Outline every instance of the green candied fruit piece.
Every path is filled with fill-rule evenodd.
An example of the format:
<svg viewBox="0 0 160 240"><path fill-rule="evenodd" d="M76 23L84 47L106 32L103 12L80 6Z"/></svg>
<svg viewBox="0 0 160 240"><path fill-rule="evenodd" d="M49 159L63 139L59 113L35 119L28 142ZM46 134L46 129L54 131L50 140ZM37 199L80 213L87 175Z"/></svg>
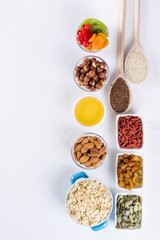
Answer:
<svg viewBox="0 0 160 240"><path fill-rule="evenodd" d="M81 30L82 25L90 24L91 21L95 19L93 18L89 18L85 20L81 23L79 30L80 28Z"/></svg>
<svg viewBox="0 0 160 240"><path fill-rule="evenodd" d="M102 22L96 19L94 19L90 21L91 28L93 25L97 25L104 28L105 29L106 29L106 25Z"/></svg>
<svg viewBox="0 0 160 240"><path fill-rule="evenodd" d="M103 27L97 25L93 25L91 28L91 31L97 34L98 33L104 33L108 38L108 33L106 29Z"/></svg>

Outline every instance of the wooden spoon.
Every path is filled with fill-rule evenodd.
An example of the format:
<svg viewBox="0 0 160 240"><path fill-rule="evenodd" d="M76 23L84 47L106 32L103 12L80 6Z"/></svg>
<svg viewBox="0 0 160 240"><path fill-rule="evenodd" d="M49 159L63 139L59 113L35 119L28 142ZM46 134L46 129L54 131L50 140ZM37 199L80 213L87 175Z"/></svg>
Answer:
<svg viewBox="0 0 160 240"><path fill-rule="evenodd" d="M115 112L115 111L112 107L110 99L110 95L111 95L112 88L114 84L117 80L117 79L122 78L125 82L127 86L129 91L129 95L130 97L128 107L123 112L119 112L119 113L123 113L129 110L131 103L131 91L124 72L124 50L125 32L125 28L126 10L126 0L121 0L121 17L120 26L119 43L118 60L118 74L114 81L113 82L110 89L109 94L109 104L111 108L111 110Z"/></svg>
<svg viewBox="0 0 160 240"><path fill-rule="evenodd" d="M126 58L125 63L125 70L127 77L127 79L134 83L139 83L143 81L144 81L147 76L148 72L148 61L146 56L140 44L140 0L135 0L135 11L134 16L135 20L134 27L134 41L133 45L130 50ZM139 63L139 60L136 66L133 65L133 68L135 68L137 72L137 76L143 71L145 72L143 78L137 78L136 79L136 75L133 79L133 74L131 78L131 74L127 71L127 64L129 64L129 58L131 58L133 53L133 51L138 53L139 51L139 56L143 62L142 67ZM137 81L135 80L137 79Z"/></svg>

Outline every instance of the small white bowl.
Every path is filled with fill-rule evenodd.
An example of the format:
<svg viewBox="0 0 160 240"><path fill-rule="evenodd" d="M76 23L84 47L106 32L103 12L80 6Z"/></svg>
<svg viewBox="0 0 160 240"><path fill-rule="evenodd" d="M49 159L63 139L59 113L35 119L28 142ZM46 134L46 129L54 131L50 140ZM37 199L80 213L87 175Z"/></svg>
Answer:
<svg viewBox="0 0 160 240"><path fill-rule="evenodd" d="M103 165L104 161L106 161L106 160L108 156L108 146L105 140L99 135L94 133L88 132L89 133L85 133L81 135L75 139L74 140L72 145L71 152L72 158L76 165L77 165L83 169L88 170L93 170L98 168ZM102 160L102 163L97 166L98 167L92 168L94 167L90 168L89 168L85 166L79 162L75 160L74 155L74 145L79 138L83 136L86 136L84 137L91 136L95 136L101 139L102 143L104 143L105 148L106 146L106 151L107 155L106 155L105 159Z"/></svg>
<svg viewBox="0 0 160 240"><path fill-rule="evenodd" d="M140 151L138 150L142 151L143 150L144 142L144 135L143 122L142 117L138 114L120 114L116 116L116 141L117 147L119 151ZM143 140L143 143L141 147L136 149L137 148L131 148L127 149L123 148L120 147L118 141L118 121L120 117L127 117L125 116L130 116L139 117L141 119L142 123Z"/></svg>
<svg viewBox="0 0 160 240"><path fill-rule="evenodd" d="M135 153L131 152L126 152L128 153L124 152L126 153L120 153L116 155L116 167L115 171L116 179L116 185L117 189L121 190L125 190L129 192L128 193L129 195L131 191L135 191L140 190L143 188L143 184L142 186L137 188L133 188L130 190L129 190L125 188L120 187L118 184L118 176L117 172L118 164L118 157L122 155L126 154L130 155L133 154L137 156L139 156L143 158L143 155L140 153L138 153L138 154L134 152ZM143 173L142 178L144 178L144 172L143 161L142 163L142 175Z"/></svg>
<svg viewBox="0 0 160 240"><path fill-rule="evenodd" d="M140 197L141 197L142 201L142 214L141 227L140 228L132 229L135 230L140 230L142 228L143 216L143 200L142 195L138 193L139 194L133 193L117 193L115 197L115 228L118 230L131 230L131 229L126 228L122 228L120 229L116 228L117 222L117 213L116 215L117 207L117 199L118 195L124 195L122 196L129 195L136 195Z"/></svg>
<svg viewBox="0 0 160 240"><path fill-rule="evenodd" d="M75 182L82 182L86 179L96 180L96 181L100 182L100 181L94 178L89 178L87 174L83 172L78 172L80 173L77 173L71 176L71 185L66 194L65 201L65 206L66 210L70 217L74 222L76 222L70 215L68 211L67 204L67 198L70 191L73 187ZM112 199L112 206L110 210L110 213L108 215L101 224L93 226L91 228L92 230L97 231L104 229L108 225L107 220L109 217L112 211L113 207L113 198L112 194L110 190L106 185L102 183L109 191ZM89 226L81 225L85 227L89 227L91 226Z"/></svg>

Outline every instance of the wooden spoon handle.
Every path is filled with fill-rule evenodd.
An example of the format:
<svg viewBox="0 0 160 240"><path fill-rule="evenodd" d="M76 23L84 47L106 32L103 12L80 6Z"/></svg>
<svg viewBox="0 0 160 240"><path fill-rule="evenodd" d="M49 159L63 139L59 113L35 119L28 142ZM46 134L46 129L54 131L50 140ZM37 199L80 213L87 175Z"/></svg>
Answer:
<svg viewBox="0 0 160 240"><path fill-rule="evenodd" d="M135 0L135 19L134 34L135 42L139 43L140 35L140 0Z"/></svg>
<svg viewBox="0 0 160 240"><path fill-rule="evenodd" d="M119 43L119 55L118 53L119 59L119 72L122 73L123 73L124 67L123 69L124 65L124 50L125 34L125 27L126 11L126 0L121 0L121 15L120 28Z"/></svg>

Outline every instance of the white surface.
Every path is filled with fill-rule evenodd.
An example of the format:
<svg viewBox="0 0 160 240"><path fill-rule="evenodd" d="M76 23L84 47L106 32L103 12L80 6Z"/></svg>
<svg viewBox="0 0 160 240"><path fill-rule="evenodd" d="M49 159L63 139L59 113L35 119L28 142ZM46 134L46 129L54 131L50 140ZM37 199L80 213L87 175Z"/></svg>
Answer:
<svg viewBox="0 0 160 240"><path fill-rule="evenodd" d="M160 0L142 0L141 19L141 43L148 57L150 65L150 71L147 80L139 85L131 85L133 96L133 104L130 112L143 115L145 136L144 157L144 164L143 211L143 229L134 231L123 231L114 229L114 210L110 217L108 228L95 234L90 228L80 226L72 221L65 211L64 204L65 193L70 185L70 175L81 170L72 160L70 151L72 138L89 130L79 125L74 119L72 109L74 102L78 97L87 94L77 87L73 80L73 67L77 60L87 54L77 46L75 39L75 31L82 20L91 16L106 22L110 32L110 45L97 55L105 59L110 68L112 77L116 70L117 62L117 46L120 10L120 0L89 0L85 1L63 0L1 0L0 6L0 145L0 240L35 240L66 239L75 240L119 239L123 239L127 237L131 240L135 239L158 240L160 232L159 222L160 216L160 190L159 186L160 178L159 170L160 164L159 146L160 142L160 109L159 105L160 79L159 57L160 47L160 33L159 29L160 15ZM100 168L94 171L88 171L89 176L97 178L104 183L109 186L114 196L117 192L115 175L116 149L115 126L115 114L110 111L107 100L108 87L95 94L102 98L106 105L106 119L101 125L89 129L105 138L110 150L107 162ZM133 30L133 0L127 1L126 50L131 42Z"/></svg>

